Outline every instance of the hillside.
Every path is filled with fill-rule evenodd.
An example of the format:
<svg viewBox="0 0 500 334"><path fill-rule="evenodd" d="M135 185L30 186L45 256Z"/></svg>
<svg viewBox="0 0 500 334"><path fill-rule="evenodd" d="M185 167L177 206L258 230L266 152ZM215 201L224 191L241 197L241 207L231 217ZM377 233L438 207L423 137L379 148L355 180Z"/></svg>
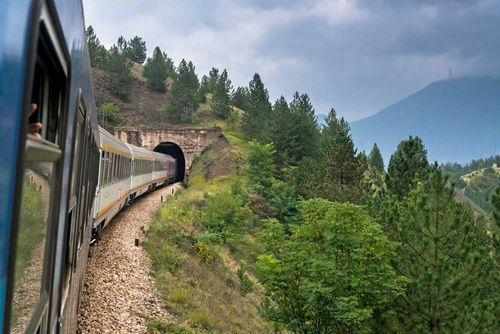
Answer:
<svg viewBox="0 0 500 334"><path fill-rule="evenodd" d="M369 152L376 141L386 162L395 150L399 142L411 135L418 136L422 138L427 149L430 161L436 160L440 162L453 161L465 162L477 158L493 154L496 146L500 145L498 138L498 130L500 126L500 78L492 78L480 77L451 79L432 83L421 90L382 110L373 116L351 123L353 139L358 149Z"/></svg>
<svg viewBox="0 0 500 334"><path fill-rule="evenodd" d="M116 105L120 108L119 122L107 124L108 130L112 130L112 126L121 126L148 127L175 126L168 122L166 115L162 110L167 103L170 95L169 92L163 93L156 92L149 89L145 79L142 75L143 69L143 65L134 62L131 73L135 80L130 93L127 99L121 99L115 96L110 92L108 79L104 70L92 67L92 79L94 91L94 95L97 107L105 103L112 103ZM171 84L170 79L167 79L167 85ZM99 122L102 126L103 121L99 118Z"/></svg>
<svg viewBox="0 0 500 334"><path fill-rule="evenodd" d="M459 176L460 180L456 184L462 192L480 207L487 212L491 212L493 209L491 198L496 188L500 186L500 168L494 168L491 167L487 168L481 169Z"/></svg>

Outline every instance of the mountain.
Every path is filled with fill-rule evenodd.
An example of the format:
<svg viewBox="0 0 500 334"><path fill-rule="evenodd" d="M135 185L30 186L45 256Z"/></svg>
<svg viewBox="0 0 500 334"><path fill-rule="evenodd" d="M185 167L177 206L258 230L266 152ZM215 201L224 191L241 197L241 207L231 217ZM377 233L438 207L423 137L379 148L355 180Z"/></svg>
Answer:
<svg viewBox="0 0 500 334"><path fill-rule="evenodd" d="M391 155L395 150L399 142L411 135L421 137L427 149L430 161L437 161L442 162L453 161L464 162L494 154L497 145L500 149L500 78L477 77L475 78L461 78L438 81L382 110L373 116L351 123L352 135L357 148L369 153L375 141L379 147L387 164Z"/></svg>

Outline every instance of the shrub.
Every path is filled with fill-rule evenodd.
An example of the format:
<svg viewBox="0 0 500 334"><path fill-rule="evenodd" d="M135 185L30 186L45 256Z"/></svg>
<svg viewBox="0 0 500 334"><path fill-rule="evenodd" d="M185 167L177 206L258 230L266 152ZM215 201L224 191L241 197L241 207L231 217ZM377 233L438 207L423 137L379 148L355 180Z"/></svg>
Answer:
<svg viewBox="0 0 500 334"><path fill-rule="evenodd" d="M189 320L196 326L205 329L210 330L216 327L217 323L217 321L215 317L208 313L202 310L197 310L190 312L188 315Z"/></svg>
<svg viewBox="0 0 500 334"><path fill-rule="evenodd" d="M217 233L222 237L224 242L230 234L240 234L245 223L250 222L253 217L251 211L245 206L240 196L232 194L228 192L221 192L214 195L206 195L206 205L202 219L203 224L210 232Z"/></svg>
<svg viewBox="0 0 500 334"><path fill-rule="evenodd" d="M237 276L240 282L240 291L243 297L247 294L252 292L254 287L254 283L252 281L246 273L246 271L244 267L244 261L240 262L240 266L237 271Z"/></svg>
<svg viewBox="0 0 500 334"><path fill-rule="evenodd" d="M211 262L215 259L216 253L214 249L209 245L205 243L201 242L197 242L196 244L196 248L197 252L201 257L205 263L209 263Z"/></svg>

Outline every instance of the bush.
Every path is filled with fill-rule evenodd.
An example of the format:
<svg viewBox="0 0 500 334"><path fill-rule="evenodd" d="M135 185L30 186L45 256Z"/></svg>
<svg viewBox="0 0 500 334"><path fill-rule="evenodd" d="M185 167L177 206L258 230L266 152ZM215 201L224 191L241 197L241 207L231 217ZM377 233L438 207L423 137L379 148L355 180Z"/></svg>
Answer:
<svg viewBox="0 0 500 334"><path fill-rule="evenodd" d="M213 246L207 244L203 242L197 242L196 245L197 252L201 257L205 263L211 263L215 258L217 254L213 247Z"/></svg>
<svg viewBox="0 0 500 334"><path fill-rule="evenodd" d="M206 205L202 219L203 226L213 233L218 233L224 242L230 234L241 234L243 227L253 219L250 209L245 206L243 201L240 196L227 192L221 192L214 195L208 195L205 197L206 201Z"/></svg>
<svg viewBox="0 0 500 334"><path fill-rule="evenodd" d="M244 267L244 261L240 262L240 266L237 271L237 276L240 282L240 291L243 297L247 294L252 292L254 287L254 283L252 281L246 273L246 271Z"/></svg>
<svg viewBox="0 0 500 334"><path fill-rule="evenodd" d="M195 325L204 329L210 330L217 326L217 321L215 317L208 313L202 310L196 310L189 313L188 317L193 323Z"/></svg>

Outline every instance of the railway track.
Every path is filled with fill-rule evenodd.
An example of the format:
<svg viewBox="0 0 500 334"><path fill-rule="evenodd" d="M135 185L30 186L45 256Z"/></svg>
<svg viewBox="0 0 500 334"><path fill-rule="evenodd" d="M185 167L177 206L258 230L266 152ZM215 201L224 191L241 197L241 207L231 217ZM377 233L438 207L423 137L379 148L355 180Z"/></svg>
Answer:
<svg viewBox="0 0 500 334"><path fill-rule="evenodd" d="M159 298L153 279L150 275L151 265L150 260L146 252L140 245L140 241L144 239L144 234L152 220L152 216L161 204L161 199L170 196L183 186L179 182L159 189L152 193L137 199L133 205L125 209L117 215L104 231L102 240L91 248L92 254L87 268L78 321L78 333L147 333L147 319L154 317L169 317ZM139 240L139 246L136 246L136 240Z"/></svg>

